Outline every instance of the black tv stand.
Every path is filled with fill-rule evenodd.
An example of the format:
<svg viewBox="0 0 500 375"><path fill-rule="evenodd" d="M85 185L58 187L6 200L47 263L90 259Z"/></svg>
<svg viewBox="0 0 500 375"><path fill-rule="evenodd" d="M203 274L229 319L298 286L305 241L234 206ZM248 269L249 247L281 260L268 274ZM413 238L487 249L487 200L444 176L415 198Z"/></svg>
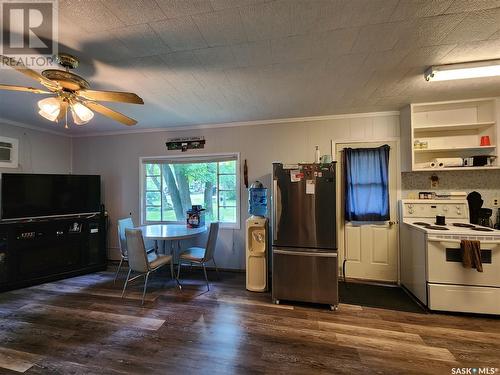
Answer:
<svg viewBox="0 0 500 375"><path fill-rule="evenodd" d="M53 217L28 220L5 222L0 222L0 291L15 289L27 286L102 270L106 269L106 219L104 214L99 214Z"/></svg>

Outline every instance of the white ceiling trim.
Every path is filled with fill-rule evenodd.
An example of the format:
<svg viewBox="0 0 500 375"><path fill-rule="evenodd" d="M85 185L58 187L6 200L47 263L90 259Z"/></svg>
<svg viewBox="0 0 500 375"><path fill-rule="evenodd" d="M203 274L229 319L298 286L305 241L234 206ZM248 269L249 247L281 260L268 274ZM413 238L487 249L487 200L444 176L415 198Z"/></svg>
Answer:
<svg viewBox="0 0 500 375"><path fill-rule="evenodd" d="M377 112L359 113L332 115L304 117L249 121L222 123L190 125L174 127L158 128L133 129L117 131L98 132L75 135L70 136L74 138L121 135L143 133L166 132L192 130L202 129L221 128L247 126L266 125L288 123L299 123L313 121L319 121L343 119L394 116L400 116L400 111L385 111L381 112Z"/></svg>
<svg viewBox="0 0 500 375"><path fill-rule="evenodd" d="M32 130L51 134L70 138L73 137L69 134L65 133L61 131L52 130L41 127L31 125L16 121L10 120L3 118L0 117L0 124L10 125L11 126L24 128Z"/></svg>

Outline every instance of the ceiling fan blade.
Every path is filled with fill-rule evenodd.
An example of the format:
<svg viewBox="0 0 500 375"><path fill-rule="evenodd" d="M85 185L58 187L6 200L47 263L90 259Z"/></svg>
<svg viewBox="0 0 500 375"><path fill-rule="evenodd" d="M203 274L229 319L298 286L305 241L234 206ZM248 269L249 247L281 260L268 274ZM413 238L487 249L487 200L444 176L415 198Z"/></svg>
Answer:
<svg viewBox="0 0 500 375"><path fill-rule="evenodd" d="M43 76L37 72L26 67L21 61L17 61L9 57L0 54L0 62L11 67L21 73L37 81L48 88L55 91L59 90L60 88L59 84L56 82L48 79Z"/></svg>
<svg viewBox="0 0 500 375"><path fill-rule="evenodd" d="M37 94L52 94L52 92L39 89L36 88L23 86L9 85L0 84L0 90L20 91L25 92L29 92Z"/></svg>
<svg viewBox="0 0 500 375"><path fill-rule="evenodd" d="M112 119L122 123L128 126L132 126L138 123L137 121L107 107L95 102L86 101L82 103L92 110Z"/></svg>
<svg viewBox="0 0 500 375"><path fill-rule="evenodd" d="M135 104L144 104L144 100L134 93L122 92L109 91L91 90L79 90L76 94L86 99L97 101L121 102Z"/></svg>
<svg viewBox="0 0 500 375"><path fill-rule="evenodd" d="M68 110L68 103L65 101L61 101L60 106L60 110L59 114L57 118L57 122L58 121L65 118L66 114Z"/></svg>

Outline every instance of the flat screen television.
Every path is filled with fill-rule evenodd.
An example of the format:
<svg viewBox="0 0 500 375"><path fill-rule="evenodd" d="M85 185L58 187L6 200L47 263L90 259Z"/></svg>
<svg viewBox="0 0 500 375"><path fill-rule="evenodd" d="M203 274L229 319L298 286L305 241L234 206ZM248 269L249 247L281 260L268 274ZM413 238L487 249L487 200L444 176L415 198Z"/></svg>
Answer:
<svg viewBox="0 0 500 375"><path fill-rule="evenodd" d="M47 174L2 173L1 178L1 219L5 220L78 214L99 212L101 203L100 194L100 175L71 175Z"/></svg>

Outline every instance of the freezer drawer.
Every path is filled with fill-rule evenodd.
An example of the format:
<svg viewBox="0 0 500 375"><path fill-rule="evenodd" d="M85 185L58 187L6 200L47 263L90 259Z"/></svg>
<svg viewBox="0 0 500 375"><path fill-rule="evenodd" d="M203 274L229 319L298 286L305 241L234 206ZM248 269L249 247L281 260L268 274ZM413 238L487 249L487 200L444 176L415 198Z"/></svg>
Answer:
<svg viewBox="0 0 500 375"><path fill-rule="evenodd" d="M456 285L434 284L429 282L428 286L429 300L429 307L431 310L450 311L500 315L500 288L490 287L483 287Z"/></svg>
<svg viewBox="0 0 500 375"><path fill-rule="evenodd" d="M311 251L311 249L273 247L273 267L272 290L273 300L285 300L327 304L334 306L338 305L338 265L337 252L331 252Z"/></svg>

